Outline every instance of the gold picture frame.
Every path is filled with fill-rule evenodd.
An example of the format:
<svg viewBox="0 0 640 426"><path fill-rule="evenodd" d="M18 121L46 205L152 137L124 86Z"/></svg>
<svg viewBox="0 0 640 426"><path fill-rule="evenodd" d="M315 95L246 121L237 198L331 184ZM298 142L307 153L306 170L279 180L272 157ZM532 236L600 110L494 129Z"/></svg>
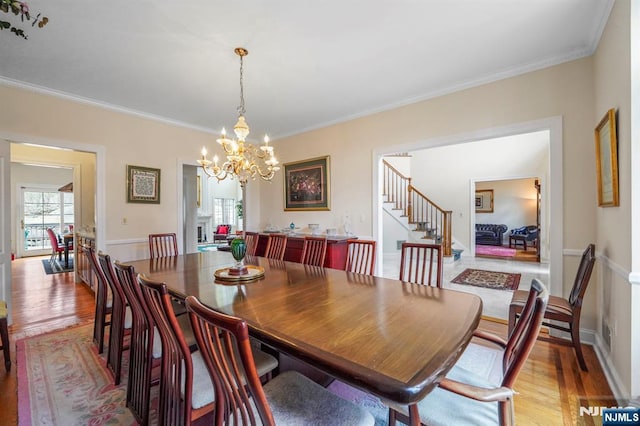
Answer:
<svg viewBox="0 0 640 426"><path fill-rule="evenodd" d="M493 192L492 188L485 190L475 190L475 213L493 213L494 209Z"/></svg>
<svg viewBox="0 0 640 426"><path fill-rule="evenodd" d="M617 143L616 130L616 111L612 107L604 116L595 129L596 162L597 182L598 206L603 207L610 207L619 206L618 169Z"/></svg>
<svg viewBox="0 0 640 426"><path fill-rule="evenodd" d="M161 170L159 169L130 165L127 165L127 203L137 203L160 204L160 176Z"/></svg>
<svg viewBox="0 0 640 426"><path fill-rule="evenodd" d="M284 164L284 186L285 202L284 211L291 211L330 210L330 156L325 156L306 160L288 163Z"/></svg>

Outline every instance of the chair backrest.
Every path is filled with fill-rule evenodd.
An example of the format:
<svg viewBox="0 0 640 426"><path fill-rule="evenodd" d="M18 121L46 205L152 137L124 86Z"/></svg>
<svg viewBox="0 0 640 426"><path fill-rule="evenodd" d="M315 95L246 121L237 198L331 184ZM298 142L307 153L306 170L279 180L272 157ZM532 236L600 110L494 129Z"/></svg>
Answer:
<svg viewBox="0 0 640 426"><path fill-rule="evenodd" d="M324 264L326 253L327 243L327 239L324 237L304 236L304 240L303 249L300 262L304 264L318 266L322 267Z"/></svg>
<svg viewBox="0 0 640 426"><path fill-rule="evenodd" d="M56 233L50 228L47 228L47 233L50 240L51 247L52 247L54 251L59 251L60 249L59 244Z"/></svg>
<svg viewBox="0 0 640 426"><path fill-rule="evenodd" d="M400 268L399 279L402 281L432 286L442 288L443 261L441 244L402 243L401 252Z"/></svg>
<svg viewBox="0 0 640 426"><path fill-rule="evenodd" d="M544 285L539 280L534 278L532 281L528 297L519 320L509 337L503 356L503 377L502 386L513 388L514 383L518 375L537 339L543 319L549 296L548 292Z"/></svg>
<svg viewBox="0 0 640 426"><path fill-rule="evenodd" d="M162 359L159 404L159 424L165 425L184 424L190 424L192 412L193 363L190 351L176 317L171 302L170 296L164 283L151 280L142 275L137 275L143 297L151 313L160 336L162 344Z"/></svg>
<svg viewBox="0 0 640 426"><path fill-rule="evenodd" d="M132 329L130 339L130 349L129 376L127 388L127 406L131 409L139 423L148 424L149 414L150 388L152 371L154 331L154 324L152 315L147 306L138 283L134 267L116 262L114 266L115 274L121 284L129 305L132 316Z"/></svg>
<svg viewBox="0 0 640 426"><path fill-rule="evenodd" d="M347 258L345 271L361 274L373 275L375 266L376 252L376 241L368 240L351 239L347 241Z"/></svg>
<svg viewBox="0 0 640 426"><path fill-rule="evenodd" d="M160 234L148 234L149 241L150 257L153 258L170 256L174 256L178 255L177 239L175 233L164 233Z"/></svg>
<svg viewBox="0 0 640 426"><path fill-rule="evenodd" d="M260 235L256 232L245 232L246 251L246 255L252 256L256 256L255 255L257 248L259 236Z"/></svg>
<svg viewBox="0 0 640 426"><path fill-rule="evenodd" d="M86 258L91 269L96 278L96 286L95 290L96 298L96 315L101 315L105 312L109 295L107 280L98 262L94 249L88 245L80 245L80 249Z"/></svg>
<svg viewBox="0 0 640 426"><path fill-rule="evenodd" d="M586 291L592 272L595 261L595 244L589 244L583 253L581 259L575 278L575 280L570 294L568 300L574 311L574 315L581 310L582 300Z"/></svg>
<svg viewBox="0 0 640 426"><path fill-rule="evenodd" d="M274 259L283 260L285 252L287 241L287 235L283 234L269 234L267 245L265 251L264 257Z"/></svg>
<svg viewBox="0 0 640 426"><path fill-rule="evenodd" d="M255 367L246 321L214 311L201 304L193 295L186 298L186 305L196 340L212 380L216 397L214 413L216 425L231 424L235 425L246 424L261 424L255 417L252 405L256 407L263 425L274 425L275 423Z"/></svg>

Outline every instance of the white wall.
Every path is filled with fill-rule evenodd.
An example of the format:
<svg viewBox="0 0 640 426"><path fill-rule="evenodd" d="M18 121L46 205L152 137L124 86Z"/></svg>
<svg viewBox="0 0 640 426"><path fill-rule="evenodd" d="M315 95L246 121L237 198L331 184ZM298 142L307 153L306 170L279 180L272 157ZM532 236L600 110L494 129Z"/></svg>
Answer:
<svg viewBox="0 0 640 426"><path fill-rule="evenodd" d="M474 207L471 203L474 189L478 182L487 181L495 181L528 177L545 177L549 175L549 134L545 131L514 136L434 148L412 152L412 184L442 208L453 211L452 226L453 237L468 251L474 245L475 223L503 223L501 208L504 204L493 203L498 208L494 214L485 213L476 215ZM545 243L544 258L548 259L548 243ZM548 201L549 190L542 193ZM508 226L517 223L509 221ZM546 229L541 233L546 236ZM492 188L493 183L486 187Z"/></svg>

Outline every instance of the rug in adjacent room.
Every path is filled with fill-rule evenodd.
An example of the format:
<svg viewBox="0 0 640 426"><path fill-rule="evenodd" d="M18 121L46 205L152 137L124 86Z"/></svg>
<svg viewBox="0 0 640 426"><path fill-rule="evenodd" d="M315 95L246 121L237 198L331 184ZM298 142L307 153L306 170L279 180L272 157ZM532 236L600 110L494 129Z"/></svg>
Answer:
<svg viewBox="0 0 640 426"><path fill-rule="evenodd" d="M476 245L476 249L475 254L477 255L486 256L509 257L515 257L517 250L513 248L498 246L480 245Z"/></svg>
<svg viewBox="0 0 640 426"><path fill-rule="evenodd" d="M19 340L15 343L17 349L18 405L19 425L43 424L54 425L124 424L129 425L135 424L132 414L125 405L128 362L123 364L123 380L119 386L114 386L112 377L106 369L105 360L99 356L92 342L93 323L64 329Z"/></svg>
<svg viewBox="0 0 640 426"><path fill-rule="evenodd" d="M71 272L74 270L74 266L73 257L70 257L68 261L68 267L65 267L64 260L60 261L57 258L52 264L48 258L42 260L43 265L46 274L54 274L66 272Z"/></svg>
<svg viewBox="0 0 640 426"><path fill-rule="evenodd" d="M517 290L520 280L521 274L517 273L511 273L499 272L475 269L467 268L450 282L458 284L469 285L487 288L503 290Z"/></svg>

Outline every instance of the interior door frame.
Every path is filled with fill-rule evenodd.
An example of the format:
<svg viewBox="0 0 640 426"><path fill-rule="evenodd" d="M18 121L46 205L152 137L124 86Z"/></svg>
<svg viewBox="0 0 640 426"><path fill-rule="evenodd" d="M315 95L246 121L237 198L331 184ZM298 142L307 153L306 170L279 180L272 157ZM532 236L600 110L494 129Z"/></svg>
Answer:
<svg viewBox="0 0 640 426"><path fill-rule="evenodd" d="M10 143L27 143L52 147L66 148L71 150L82 151L95 154L96 181L95 190L95 233L97 250L105 250L106 208L106 147L98 145L54 139L38 137L30 135L0 131L0 153L7 149L10 154ZM11 324L12 305L10 296L12 292L11 279L11 267L5 267L3 250L7 248L10 259L11 245L11 220L5 220L6 231L2 234L0 245L4 249L0 251L0 268L4 268L1 274L9 274L8 278L4 278L0 286L0 296L8 303L9 324ZM6 185L10 185L10 155L9 155L6 169L1 172L7 174ZM11 191L9 187L3 194L3 200L11 200Z"/></svg>
<svg viewBox="0 0 640 426"><path fill-rule="evenodd" d="M549 181L545 183L548 190L548 216L555 218L549 227L549 266L550 280L549 285L550 293L554 295L562 295L563 287L563 222L564 218L563 181L563 116L554 116L547 118L497 127L481 129L461 134L451 135L378 148L373 151L372 160L372 201L373 237L378 241L377 252L378 259L383 259L383 237L382 176L381 160L384 155L400 152L412 151L442 146L452 145L540 131L549 131ZM382 262L377 262L376 274L382 274Z"/></svg>

